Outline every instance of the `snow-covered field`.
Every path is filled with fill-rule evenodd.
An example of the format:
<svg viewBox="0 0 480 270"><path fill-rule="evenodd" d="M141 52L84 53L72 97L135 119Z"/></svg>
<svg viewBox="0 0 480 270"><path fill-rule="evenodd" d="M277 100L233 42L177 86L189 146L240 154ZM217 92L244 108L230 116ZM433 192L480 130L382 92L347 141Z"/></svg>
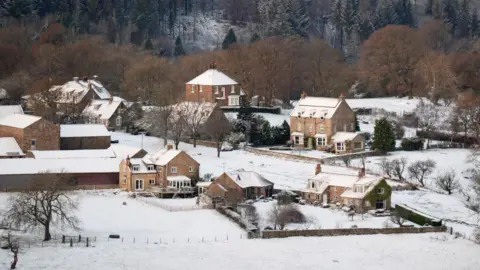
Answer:
<svg viewBox="0 0 480 270"><path fill-rule="evenodd" d="M285 228L290 229L323 229L346 228L351 228L354 224L360 228L385 228L385 222L389 220L389 217L375 217L364 213L363 218L359 215L355 215L352 221L342 209L328 209L306 205L298 205L299 210L307 217L308 222L304 224L290 224ZM269 213L276 201L269 202L258 202L254 204L260 217L259 225L262 228L269 226L273 228L273 224L268 219ZM389 224L393 227L395 225Z"/></svg>
<svg viewBox="0 0 480 270"><path fill-rule="evenodd" d="M313 238L299 238L260 240L233 240L213 242L184 242L158 244L106 242L97 243L95 247L77 247L71 248L66 246L38 248L28 248L19 257L18 269L65 269L70 270L90 269L94 270L141 269L196 269L205 270L228 269L232 270L255 269L321 269L350 270L354 269L383 270L425 269L430 270L451 269L476 270L480 264L480 246L462 239L455 239L445 234L414 234L406 235L346 236ZM6 251L0 250L0 268L7 269L12 256Z"/></svg>

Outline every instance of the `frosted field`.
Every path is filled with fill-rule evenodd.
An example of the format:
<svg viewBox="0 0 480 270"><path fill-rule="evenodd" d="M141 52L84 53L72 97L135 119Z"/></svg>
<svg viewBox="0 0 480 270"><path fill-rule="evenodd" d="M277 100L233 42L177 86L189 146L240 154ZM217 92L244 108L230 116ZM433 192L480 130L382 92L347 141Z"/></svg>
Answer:
<svg viewBox="0 0 480 270"><path fill-rule="evenodd" d="M207 270L226 269L233 270L256 269L268 269L285 270L295 269L350 270L354 269L377 270L401 270L410 269L441 270L477 270L480 263L480 246L462 239L454 239L449 235L441 233L439 234L352 236L339 237L274 239L266 240L242 240L217 242L160 244L102 242L91 248L79 247L70 248L64 246L26 249L19 257L18 269L60 269L77 270L90 269L94 270L141 269L186 269ZM6 270L11 259L9 253L0 249L0 268Z"/></svg>

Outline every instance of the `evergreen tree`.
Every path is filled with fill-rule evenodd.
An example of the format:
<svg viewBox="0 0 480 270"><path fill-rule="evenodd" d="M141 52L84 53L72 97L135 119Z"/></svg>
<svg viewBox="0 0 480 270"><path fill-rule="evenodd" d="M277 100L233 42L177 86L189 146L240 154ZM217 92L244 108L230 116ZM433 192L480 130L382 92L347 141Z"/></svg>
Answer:
<svg viewBox="0 0 480 270"><path fill-rule="evenodd" d="M237 115L237 119L243 121L247 122L251 122L255 116L252 109L250 100L246 96L242 96L240 99L239 110Z"/></svg>
<svg viewBox="0 0 480 270"><path fill-rule="evenodd" d="M397 15L398 22L396 23L409 26L413 27L415 24L413 13L412 5L410 0L397 0L397 1L394 6L395 11Z"/></svg>
<svg viewBox="0 0 480 270"><path fill-rule="evenodd" d="M276 9L274 20L272 24L274 35L285 36L294 36L295 32L293 21L294 14L293 13L292 0L279 0L277 4Z"/></svg>
<svg viewBox="0 0 480 270"><path fill-rule="evenodd" d="M258 33L255 32L250 39L250 43L254 43L259 40L261 39Z"/></svg>
<svg viewBox="0 0 480 270"><path fill-rule="evenodd" d="M442 14L443 21L447 24L449 24L451 28L452 34L455 34L457 29L458 23L457 9L458 5L457 0L444 0Z"/></svg>
<svg viewBox="0 0 480 270"><path fill-rule="evenodd" d="M264 137L262 134L262 130L263 124L266 120L261 116L257 115L252 119L250 128L250 132L249 141L247 136L246 140L256 146L261 145L262 145Z"/></svg>
<svg viewBox="0 0 480 270"><path fill-rule="evenodd" d="M174 58L175 57L177 57L182 56L186 54L184 50L180 36L177 36L175 43L174 53L173 51Z"/></svg>
<svg viewBox="0 0 480 270"><path fill-rule="evenodd" d="M273 144L272 129L269 122L267 121L263 121L261 131L261 136L262 144L265 145L271 145Z"/></svg>
<svg viewBox="0 0 480 270"><path fill-rule="evenodd" d="M0 14L6 17L10 17L19 20L31 14L32 10L32 4L31 0L2 0L0 3Z"/></svg>
<svg viewBox="0 0 480 270"><path fill-rule="evenodd" d="M457 11L457 30L455 34L457 37L464 38L469 36L470 30L470 18L471 20L470 4L469 0L461 0L460 4Z"/></svg>
<svg viewBox="0 0 480 270"><path fill-rule="evenodd" d="M283 144L290 140L290 127L287 121L285 119L280 127L280 134L281 138L280 143Z"/></svg>
<svg viewBox="0 0 480 270"><path fill-rule="evenodd" d="M152 39L148 39L145 43L144 48L147 50L152 50L153 48L153 44L151 40Z"/></svg>
<svg viewBox="0 0 480 270"><path fill-rule="evenodd" d="M480 30L480 21L479 21L477 9L475 8L472 12L470 20L469 30L470 30L469 36L470 34L470 39L474 39L475 40L479 38Z"/></svg>
<svg viewBox="0 0 480 270"><path fill-rule="evenodd" d="M37 14L38 16L43 17L47 15L48 14L52 14L55 12L56 4L53 0L33 0L33 9Z"/></svg>
<svg viewBox="0 0 480 270"><path fill-rule="evenodd" d="M426 4L425 5L425 9L424 11L425 15L431 16L433 13L433 0L427 0Z"/></svg>
<svg viewBox="0 0 480 270"><path fill-rule="evenodd" d="M237 43L237 39L234 32L232 28L230 28L228 32L223 41L222 45L222 49L226 49L231 45Z"/></svg>
<svg viewBox="0 0 480 270"><path fill-rule="evenodd" d="M361 131L360 130L359 122L357 118L357 114L355 113L354 115L355 119L354 117L355 121L354 119L355 123L355 131L357 132Z"/></svg>
<svg viewBox="0 0 480 270"><path fill-rule="evenodd" d="M351 38L352 33L357 29L358 21L359 9L357 0L345 0L345 6L346 7L342 8L340 16L341 16L341 26L343 27L348 39L349 38Z"/></svg>
<svg viewBox="0 0 480 270"><path fill-rule="evenodd" d="M377 150L382 152L386 152L391 151L395 149L395 137L394 130L391 123L385 118L383 118L375 121L374 133L373 144L372 146L374 150Z"/></svg>

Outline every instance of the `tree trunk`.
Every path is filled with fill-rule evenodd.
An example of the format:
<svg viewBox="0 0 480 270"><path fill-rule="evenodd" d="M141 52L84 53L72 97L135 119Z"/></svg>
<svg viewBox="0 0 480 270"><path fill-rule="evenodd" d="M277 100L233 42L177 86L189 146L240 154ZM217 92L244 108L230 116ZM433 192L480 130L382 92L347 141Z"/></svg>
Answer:
<svg viewBox="0 0 480 270"><path fill-rule="evenodd" d="M16 251L13 251L14 257L14 259L12 263L11 264L10 270L11 269L16 269L16 266L18 262L18 250L14 250Z"/></svg>
<svg viewBox="0 0 480 270"><path fill-rule="evenodd" d="M178 140L177 139L174 143L175 145L175 149L178 150L178 146L180 141Z"/></svg>
<svg viewBox="0 0 480 270"><path fill-rule="evenodd" d="M221 147L221 143L219 142L217 142L217 158L220 158Z"/></svg>
<svg viewBox="0 0 480 270"><path fill-rule="evenodd" d="M49 229L50 225L49 223L45 225L44 230L45 228L44 235L44 241L47 241L51 240L51 235Z"/></svg>
<svg viewBox="0 0 480 270"><path fill-rule="evenodd" d="M193 147L196 148L197 142L197 137L195 134L192 139L193 141Z"/></svg>

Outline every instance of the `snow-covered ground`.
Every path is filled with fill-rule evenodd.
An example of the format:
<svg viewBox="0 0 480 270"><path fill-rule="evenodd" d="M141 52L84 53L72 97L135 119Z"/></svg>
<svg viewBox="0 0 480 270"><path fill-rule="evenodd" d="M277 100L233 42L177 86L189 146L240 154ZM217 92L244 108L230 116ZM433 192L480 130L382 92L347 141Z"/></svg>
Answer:
<svg viewBox="0 0 480 270"><path fill-rule="evenodd" d="M430 270L453 269L476 270L480 264L480 246L462 239L453 239L450 235L442 234L380 235L368 236L340 236L336 237L272 239L268 240L225 240L214 242L182 242L157 244L109 242L96 243L94 248L77 247L71 248L67 246L28 248L19 257L18 269L90 269L94 270L141 269L167 269L171 270L184 269L214 270L219 269L241 270L246 269L322 269L349 270L354 269L383 270L426 269ZM0 268L7 269L11 260L10 252L0 250Z"/></svg>
<svg viewBox="0 0 480 270"><path fill-rule="evenodd" d="M297 205L299 209L307 218L307 223L303 224L290 224L285 228L290 229L323 229L346 228L351 228L354 224L360 228L385 228L385 222L389 220L389 217L375 217L369 214L364 214L363 217L359 215L354 216L352 221L342 209L329 209L307 205ZM269 226L273 228L273 224L268 219L269 213L276 201L269 202L258 202L254 204L260 217L259 226L262 228ZM393 228L394 224L389 223Z"/></svg>

